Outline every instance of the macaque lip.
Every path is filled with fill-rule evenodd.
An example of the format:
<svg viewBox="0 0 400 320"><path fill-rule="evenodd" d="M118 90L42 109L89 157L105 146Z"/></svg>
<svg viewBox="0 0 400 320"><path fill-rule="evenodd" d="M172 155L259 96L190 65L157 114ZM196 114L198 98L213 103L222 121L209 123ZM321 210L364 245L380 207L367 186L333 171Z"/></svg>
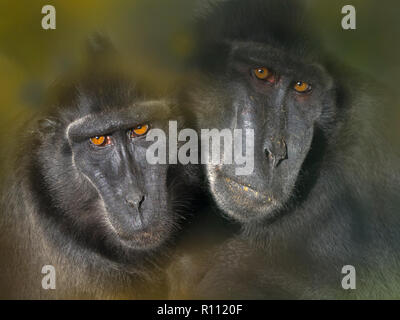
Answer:
<svg viewBox="0 0 400 320"><path fill-rule="evenodd" d="M142 230L134 232L130 236L125 238L121 238L121 239L125 245L130 246L136 248L148 248L157 247L163 243L166 237L164 236L160 233L154 232L147 229Z"/></svg>
<svg viewBox="0 0 400 320"><path fill-rule="evenodd" d="M225 185L233 192L236 193L240 193L246 197L250 197L254 198L258 201L260 201L267 204L274 204L276 201L272 195L269 195L262 192L260 192L255 189L248 184L246 185L226 176L220 172L219 173L220 177Z"/></svg>

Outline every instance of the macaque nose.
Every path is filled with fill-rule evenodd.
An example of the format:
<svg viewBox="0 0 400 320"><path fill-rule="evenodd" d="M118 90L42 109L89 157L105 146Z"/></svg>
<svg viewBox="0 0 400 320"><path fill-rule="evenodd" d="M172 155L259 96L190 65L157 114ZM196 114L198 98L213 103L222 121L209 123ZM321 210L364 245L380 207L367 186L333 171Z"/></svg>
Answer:
<svg viewBox="0 0 400 320"><path fill-rule="evenodd" d="M128 205L132 208L136 209L139 213L141 209L141 207L145 199L145 196L142 194L130 194L132 195L128 195L125 200Z"/></svg>
<svg viewBox="0 0 400 320"><path fill-rule="evenodd" d="M265 152L266 156L270 159L271 162L273 167L277 167L280 163L283 160L287 158L287 148L285 140L283 138L279 139L277 139L271 138L266 144L265 148Z"/></svg>

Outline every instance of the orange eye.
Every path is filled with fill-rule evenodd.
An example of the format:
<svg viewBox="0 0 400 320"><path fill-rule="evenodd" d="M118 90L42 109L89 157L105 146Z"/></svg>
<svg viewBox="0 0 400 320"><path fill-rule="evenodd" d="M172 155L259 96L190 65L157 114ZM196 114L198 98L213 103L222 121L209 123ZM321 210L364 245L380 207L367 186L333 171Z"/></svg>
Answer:
<svg viewBox="0 0 400 320"><path fill-rule="evenodd" d="M294 87L295 91L300 92L298 93L303 93L307 92L311 90L311 86L307 83L305 82L299 81L295 83Z"/></svg>
<svg viewBox="0 0 400 320"><path fill-rule="evenodd" d="M139 125L132 129L132 136L141 136L145 135L148 131L149 129L149 125L145 124L146 125Z"/></svg>
<svg viewBox="0 0 400 320"><path fill-rule="evenodd" d="M261 67L253 69L253 72L256 77L261 80L266 80L270 75L270 71L265 67Z"/></svg>
<svg viewBox="0 0 400 320"><path fill-rule="evenodd" d="M91 143L95 145L96 146L103 146L107 145L111 143L109 136L96 136L91 138L90 139Z"/></svg>

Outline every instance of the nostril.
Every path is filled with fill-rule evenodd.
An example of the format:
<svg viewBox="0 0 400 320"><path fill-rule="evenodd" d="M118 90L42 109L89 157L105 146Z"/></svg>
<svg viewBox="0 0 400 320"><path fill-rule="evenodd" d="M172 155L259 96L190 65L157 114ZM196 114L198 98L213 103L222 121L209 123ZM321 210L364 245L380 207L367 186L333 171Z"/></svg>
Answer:
<svg viewBox="0 0 400 320"><path fill-rule="evenodd" d="M273 167L276 167L278 163L280 160L278 156L274 153L268 149L265 149L265 153L266 155Z"/></svg>
<svg viewBox="0 0 400 320"><path fill-rule="evenodd" d="M140 209L145 199L145 196L143 195L138 204L138 209Z"/></svg>
<svg viewBox="0 0 400 320"><path fill-rule="evenodd" d="M281 139L282 140L277 140L271 143L268 143L265 149L264 150L266 155L271 162L271 163L273 167L277 167L280 163L283 160L287 159L287 148L285 140Z"/></svg>
<svg viewBox="0 0 400 320"><path fill-rule="evenodd" d="M125 201L127 205L131 207L137 209L135 210L140 210L141 207L145 199L145 196L143 195L138 195L136 196L130 196L126 197Z"/></svg>

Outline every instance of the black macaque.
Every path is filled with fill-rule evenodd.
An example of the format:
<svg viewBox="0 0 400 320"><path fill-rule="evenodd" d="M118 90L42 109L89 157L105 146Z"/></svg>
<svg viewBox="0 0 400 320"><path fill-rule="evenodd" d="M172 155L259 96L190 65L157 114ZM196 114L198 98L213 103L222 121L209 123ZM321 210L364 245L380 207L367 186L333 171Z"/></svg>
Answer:
<svg viewBox="0 0 400 320"><path fill-rule="evenodd" d="M56 98L42 114L29 121L20 130L19 149L2 191L0 297L10 299L61 299L164 298L168 291L164 269L170 254L168 249L183 219L187 218L189 204L194 202L199 175L194 167L188 166L161 164L150 165L146 159L146 149L151 143L144 138L155 127L168 133L168 120L178 121L178 126L184 126L184 120L174 104L162 99L151 100L145 97L128 76L113 66L113 50L102 37L96 37L90 48L90 63L79 74L61 80L54 90ZM41 272L45 265L53 265L55 272L55 289L42 288L42 280L46 275Z"/></svg>
<svg viewBox="0 0 400 320"><path fill-rule="evenodd" d="M378 86L374 81L340 63L324 51L322 44L308 24L307 11L302 9L302 1L253 1L232 0L216 2L199 20L198 45L194 59L194 76L183 92L181 104L195 111L198 128L254 129L254 171L247 175L235 175L236 164L206 165L206 173L213 197L222 213L242 224L242 231L209 256L204 274L196 277L197 284L192 281L186 297L197 298L263 299L376 298L400 298L400 209L399 158L390 141L384 136L382 120L387 104L384 94L379 97L375 93ZM354 276L341 271L345 265L354 266Z"/></svg>

